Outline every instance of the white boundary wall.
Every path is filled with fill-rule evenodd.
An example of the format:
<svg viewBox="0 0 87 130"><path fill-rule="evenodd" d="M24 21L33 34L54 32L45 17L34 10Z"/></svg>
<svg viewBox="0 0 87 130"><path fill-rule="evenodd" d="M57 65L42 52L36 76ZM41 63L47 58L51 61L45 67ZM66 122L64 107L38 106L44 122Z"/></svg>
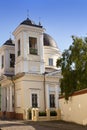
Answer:
<svg viewBox="0 0 87 130"><path fill-rule="evenodd" d="M86 89L82 91L80 91L76 93L71 97L70 98L68 102L66 102L64 98L60 98L59 101L61 112L61 119L67 121L73 122L84 125L87 125L87 89Z"/></svg>

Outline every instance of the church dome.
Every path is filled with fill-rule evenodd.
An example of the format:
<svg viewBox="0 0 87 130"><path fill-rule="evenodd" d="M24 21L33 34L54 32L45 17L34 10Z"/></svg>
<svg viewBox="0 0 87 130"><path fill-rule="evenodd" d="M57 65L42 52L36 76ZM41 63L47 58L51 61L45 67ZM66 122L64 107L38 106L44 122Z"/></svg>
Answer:
<svg viewBox="0 0 87 130"><path fill-rule="evenodd" d="M57 44L53 38L49 35L45 33L44 32L44 37L43 38L44 42L44 46L49 46L53 47L58 48L57 45Z"/></svg>
<svg viewBox="0 0 87 130"><path fill-rule="evenodd" d="M20 23L20 25L26 25L38 27L42 28L42 26L40 25L36 25L33 21L28 18L27 19Z"/></svg>
<svg viewBox="0 0 87 130"><path fill-rule="evenodd" d="M21 24L28 25L32 25L32 21L28 18L22 22L21 23Z"/></svg>
<svg viewBox="0 0 87 130"><path fill-rule="evenodd" d="M13 42L11 38L7 40L3 45L9 45L14 46L16 44L13 44Z"/></svg>

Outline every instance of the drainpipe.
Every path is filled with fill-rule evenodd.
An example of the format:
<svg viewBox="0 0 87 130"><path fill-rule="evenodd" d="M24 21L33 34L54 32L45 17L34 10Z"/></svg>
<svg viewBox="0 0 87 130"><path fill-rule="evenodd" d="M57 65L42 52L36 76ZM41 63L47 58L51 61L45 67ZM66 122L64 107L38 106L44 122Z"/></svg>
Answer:
<svg viewBox="0 0 87 130"><path fill-rule="evenodd" d="M45 76L46 72L43 73L44 77L44 107L46 111L46 97L45 88L46 84L45 86L46 81Z"/></svg>
<svg viewBox="0 0 87 130"><path fill-rule="evenodd" d="M14 112L15 112L15 83L13 79L13 76L11 77L11 80L14 88ZM13 105L13 104L12 104ZM13 106L12 107L13 107Z"/></svg>

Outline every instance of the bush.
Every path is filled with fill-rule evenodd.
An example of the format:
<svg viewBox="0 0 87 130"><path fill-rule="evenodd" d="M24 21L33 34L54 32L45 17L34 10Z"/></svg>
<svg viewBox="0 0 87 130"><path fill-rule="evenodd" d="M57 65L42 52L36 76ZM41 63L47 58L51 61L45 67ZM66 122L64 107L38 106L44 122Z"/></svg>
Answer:
<svg viewBox="0 0 87 130"><path fill-rule="evenodd" d="M30 107L28 110L28 116L30 120L32 117L32 113Z"/></svg>
<svg viewBox="0 0 87 130"><path fill-rule="evenodd" d="M46 112L45 111L43 112L39 112L39 116L46 116Z"/></svg>
<svg viewBox="0 0 87 130"><path fill-rule="evenodd" d="M50 116L57 116L57 112L55 111L50 111Z"/></svg>

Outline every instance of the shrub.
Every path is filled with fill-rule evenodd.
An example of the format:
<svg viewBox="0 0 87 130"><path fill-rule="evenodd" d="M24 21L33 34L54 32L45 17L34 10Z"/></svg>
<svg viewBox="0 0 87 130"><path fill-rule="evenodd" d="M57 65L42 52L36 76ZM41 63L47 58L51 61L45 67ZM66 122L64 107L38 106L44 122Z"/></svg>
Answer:
<svg viewBox="0 0 87 130"><path fill-rule="evenodd" d="M32 117L32 113L30 107L28 110L28 116L30 120Z"/></svg>
<svg viewBox="0 0 87 130"><path fill-rule="evenodd" d="M57 116L57 112L55 111L50 111L50 116Z"/></svg>
<svg viewBox="0 0 87 130"><path fill-rule="evenodd" d="M39 116L46 116L46 112L44 110L43 112L39 112Z"/></svg>

